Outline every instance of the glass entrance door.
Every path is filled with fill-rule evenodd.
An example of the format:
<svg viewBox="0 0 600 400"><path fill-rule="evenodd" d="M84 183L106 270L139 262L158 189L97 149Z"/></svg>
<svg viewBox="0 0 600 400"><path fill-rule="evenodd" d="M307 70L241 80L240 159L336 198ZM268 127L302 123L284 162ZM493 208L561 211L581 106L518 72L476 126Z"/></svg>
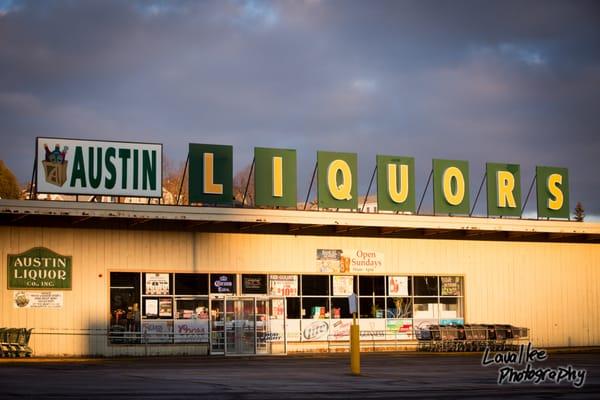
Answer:
<svg viewBox="0 0 600 400"><path fill-rule="evenodd" d="M216 355L282 354L286 352L285 315L285 300L281 298L225 297L227 298L212 298L210 302L210 313L211 317L210 332L210 355Z"/></svg>
<svg viewBox="0 0 600 400"><path fill-rule="evenodd" d="M229 355L234 355L255 354L256 350L256 327L255 320L256 316L255 309L255 302L254 298L228 298L225 302L226 315L225 316L225 352Z"/></svg>
<svg viewBox="0 0 600 400"><path fill-rule="evenodd" d="M283 298L271 298L269 299L256 299L256 333L257 337L256 342L256 354L286 354L285 314L285 302Z"/></svg>
<svg viewBox="0 0 600 400"><path fill-rule="evenodd" d="M210 317L211 321L210 328L210 355L221 355L225 354L225 299L211 299L210 306Z"/></svg>

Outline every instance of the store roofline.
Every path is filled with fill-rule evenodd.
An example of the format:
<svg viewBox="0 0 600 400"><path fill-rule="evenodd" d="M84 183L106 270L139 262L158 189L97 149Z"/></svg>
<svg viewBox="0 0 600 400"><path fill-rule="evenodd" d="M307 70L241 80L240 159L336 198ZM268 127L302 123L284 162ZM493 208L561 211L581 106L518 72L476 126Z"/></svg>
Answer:
<svg viewBox="0 0 600 400"><path fill-rule="evenodd" d="M449 216L409 215L385 213L340 212L221 207L127 204L115 203L25 200L0 200L0 225L8 225L93 228L98 227L125 229L129 228L144 229L294 234L353 236L483 240L528 241L585 242L600 243L600 224L553 220Z"/></svg>

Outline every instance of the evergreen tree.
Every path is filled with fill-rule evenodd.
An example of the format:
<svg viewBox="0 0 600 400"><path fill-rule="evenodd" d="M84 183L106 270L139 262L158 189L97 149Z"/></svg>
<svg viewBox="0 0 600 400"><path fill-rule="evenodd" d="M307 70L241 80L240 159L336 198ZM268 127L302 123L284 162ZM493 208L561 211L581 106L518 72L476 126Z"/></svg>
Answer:
<svg viewBox="0 0 600 400"><path fill-rule="evenodd" d="M574 216L575 221L579 222L583 222L585 217L585 211L581 203L582 202L577 202L574 212L575 214L575 218Z"/></svg>
<svg viewBox="0 0 600 400"><path fill-rule="evenodd" d="M7 199L18 199L20 196L20 187L15 176L9 168L5 164L3 160L0 160L0 198Z"/></svg>

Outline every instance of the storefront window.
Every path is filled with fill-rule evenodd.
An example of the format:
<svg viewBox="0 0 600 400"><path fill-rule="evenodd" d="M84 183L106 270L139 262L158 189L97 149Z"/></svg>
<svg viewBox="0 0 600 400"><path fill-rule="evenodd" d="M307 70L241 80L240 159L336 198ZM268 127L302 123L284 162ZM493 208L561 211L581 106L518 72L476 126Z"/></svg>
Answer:
<svg viewBox="0 0 600 400"><path fill-rule="evenodd" d="M209 302L208 298L209 274L181 274L179 273L175 275L175 306L173 326L173 339L174 343L207 343L209 338ZM207 297L199 297L199 295L204 295Z"/></svg>
<svg viewBox="0 0 600 400"><path fill-rule="evenodd" d="M265 297L269 293L270 299L257 300L259 323L265 323L267 316L266 301L272 301L271 320L287 318L291 328L288 333L291 340L327 340L332 337L346 337L335 330L321 333L324 326L343 326L347 321L325 323L311 320L337 320L353 318L349 310L348 295L358 293L358 317L366 320L361 326L377 335L385 331L384 337L411 339L412 326L416 328L429 324L464 324L464 278L460 276L358 275L299 275L235 274L127 272L111 272L110 277L110 343L207 343L210 335L210 313L222 314L220 321L235 322L233 309L223 310L226 304L231 308L234 303L222 298L211 298L208 293ZM250 314L255 312L253 302L249 302L245 305L253 309L243 311ZM310 336L317 333L322 336Z"/></svg>
<svg viewBox="0 0 600 400"><path fill-rule="evenodd" d="M408 297L387 297L387 317L396 319L397 318L413 318L413 303L412 298Z"/></svg>
<svg viewBox="0 0 600 400"><path fill-rule="evenodd" d="M175 295L208 295L208 274L188 274L177 273L175 276Z"/></svg>
<svg viewBox="0 0 600 400"><path fill-rule="evenodd" d="M140 293L140 273L130 273L110 272L110 337L112 343L129 343L137 341L135 336L127 333L139 332L140 328L140 309L139 305Z"/></svg>
<svg viewBox="0 0 600 400"><path fill-rule="evenodd" d="M324 319L329 318L329 299L326 297L302 297L302 306L303 310L302 317L304 319Z"/></svg>
<svg viewBox="0 0 600 400"><path fill-rule="evenodd" d="M300 298L298 297L287 297L286 300L286 306L287 316L285 316L289 319L299 319L301 315L300 308L301 310L300 303Z"/></svg>
<svg viewBox="0 0 600 400"><path fill-rule="evenodd" d="M142 316L146 319L173 319L173 301L172 297L151 297L145 296L143 299Z"/></svg>
<svg viewBox="0 0 600 400"><path fill-rule="evenodd" d="M449 319L463 319L463 309L462 298L456 297L441 297L440 300L440 319L444 320Z"/></svg>
<svg viewBox="0 0 600 400"><path fill-rule="evenodd" d="M414 297L414 319L438 319L439 313L438 301L437 297Z"/></svg>
<svg viewBox="0 0 600 400"><path fill-rule="evenodd" d="M335 297L331 299L331 308L332 306L331 318L335 319L344 318L352 318L352 315L349 310L349 302L347 298Z"/></svg>
<svg viewBox="0 0 600 400"><path fill-rule="evenodd" d="M359 295L364 296L385 296L385 276L359 276Z"/></svg>
<svg viewBox="0 0 600 400"><path fill-rule="evenodd" d="M438 296L438 276L414 276L414 282L415 296Z"/></svg>
<svg viewBox="0 0 600 400"><path fill-rule="evenodd" d="M198 299L176 298L176 310L175 319L208 319L209 314L208 303L208 298Z"/></svg>
<svg viewBox="0 0 600 400"><path fill-rule="evenodd" d="M329 275L302 275L302 296L313 295L329 295Z"/></svg>
<svg viewBox="0 0 600 400"><path fill-rule="evenodd" d="M247 274L242 274L242 294L260 294L267 295L267 275Z"/></svg>
<svg viewBox="0 0 600 400"><path fill-rule="evenodd" d="M359 297L359 312L361 318L385 318L385 298L381 297Z"/></svg>

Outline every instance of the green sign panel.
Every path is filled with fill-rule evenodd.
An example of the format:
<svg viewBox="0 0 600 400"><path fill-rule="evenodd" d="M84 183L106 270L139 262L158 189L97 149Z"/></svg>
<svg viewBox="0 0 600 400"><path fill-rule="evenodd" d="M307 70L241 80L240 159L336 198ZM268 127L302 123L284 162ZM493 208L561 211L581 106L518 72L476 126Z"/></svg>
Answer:
<svg viewBox="0 0 600 400"><path fill-rule="evenodd" d="M521 216L521 193L520 166L516 164L486 163L487 189L487 204L488 216Z"/></svg>
<svg viewBox="0 0 600 400"><path fill-rule="evenodd" d="M317 153L318 175L317 195L319 208L333 208L358 209L358 201L357 188L358 184L357 171L357 157L356 153L349 153L327 152L320 151Z"/></svg>
<svg viewBox="0 0 600 400"><path fill-rule="evenodd" d="M43 247L36 247L22 253L14 255L9 253L7 262L8 270L8 289L28 289L67 290L72 288L72 257L61 255Z"/></svg>
<svg viewBox="0 0 600 400"><path fill-rule="evenodd" d="M383 211L412 212L416 211L415 203L414 158L410 157L404 157L377 155L376 159L377 171L377 195L378 209Z"/></svg>
<svg viewBox="0 0 600 400"><path fill-rule="evenodd" d="M570 214L569 205L569 189L568 170L565 168L536 166L537 208L538 217L557 218L569 218Z"/></svg>
<svg viewBox="0 0 600 400"><path fill-rule="evenodd" d="M297 201L297 172L296 151L287 149L263 148L258 147L254 149L255 167L255 201L257 206L288 207L296 207Z"/></svg>
<svg viewBox="0 0 600 400"><path fill-rule="evenodd" d="M433 159L433 183L434 205L434 213L449 214L469 214L470 201L469 200L469 169L467 161L457 160L449 160Z"/></svg>
<svg viewBox="0 0 600 400"><path fill-rule="evenodd" d="M228 145L189 144L189 202L194 203L217 204L231 204L233 201L233 147Z"/></svg>
<svg viewBox="0 0 600 400"><path fill-rule="evenodd" d="M41 193L103 195L117 196L162 197L162 144L155 144L97 141L38 137L36 154L36 192Z"/></svg>

